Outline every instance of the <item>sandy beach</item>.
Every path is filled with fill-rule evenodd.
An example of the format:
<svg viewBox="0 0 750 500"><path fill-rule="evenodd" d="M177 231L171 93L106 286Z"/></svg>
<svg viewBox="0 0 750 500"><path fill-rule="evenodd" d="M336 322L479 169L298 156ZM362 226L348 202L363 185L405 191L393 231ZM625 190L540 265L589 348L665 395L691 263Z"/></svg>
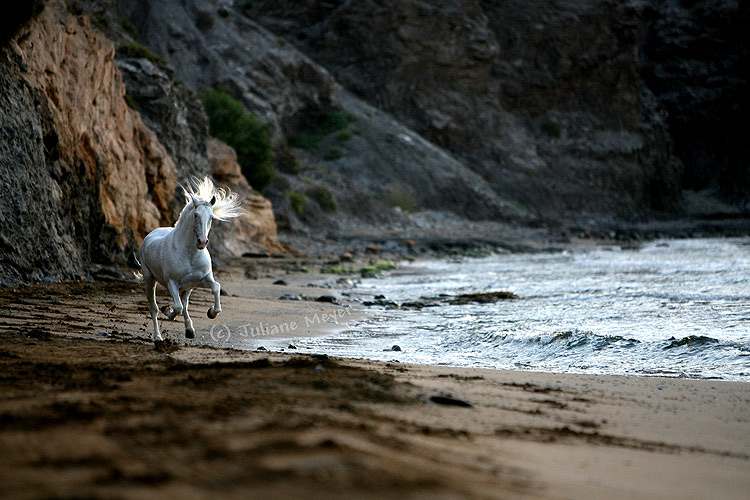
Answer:
<svg viewBox="0 0 750 500"><path fill-rule="evenodd" d="M0 497L12 499L51 498L165 498L478 499L503 498L742 499L750 489L750 384L709 380L575 375L408 365L285 352L251 351L182 344L182 321L161 323L175 344L162 353L154 350L145 300L136 282L76 282L0 290ZM282 267L254 269L259 279L245 280L246 266L234 262L216 273L228 295L222 298L223 314L213 322L204 317L210 295L199 291L190 302L200 344L210 344L210 325L221 324L236 334L243 325L297 323L296 336L331 330L342 305L311 301L278 300L281 294L337 295L314 275L284 272ZM283 278L288 285L272 285Z"/></svg>

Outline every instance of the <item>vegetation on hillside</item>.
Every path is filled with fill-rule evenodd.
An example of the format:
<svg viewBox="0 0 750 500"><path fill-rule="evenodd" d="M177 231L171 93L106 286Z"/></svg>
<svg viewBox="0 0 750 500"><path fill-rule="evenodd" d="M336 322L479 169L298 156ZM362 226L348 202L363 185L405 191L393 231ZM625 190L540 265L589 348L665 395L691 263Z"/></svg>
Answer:
<svg viewBox="0 0 750 500"><path fill-rule="evenodd" d="M209 117L209 128L210 134L233 147L236 151L239 164L243 173L254 189L261 192L273 181L273 170L271 132L270 127L252 114L247 112L242 104L222 89L206 89L198 93Z"/></svg>

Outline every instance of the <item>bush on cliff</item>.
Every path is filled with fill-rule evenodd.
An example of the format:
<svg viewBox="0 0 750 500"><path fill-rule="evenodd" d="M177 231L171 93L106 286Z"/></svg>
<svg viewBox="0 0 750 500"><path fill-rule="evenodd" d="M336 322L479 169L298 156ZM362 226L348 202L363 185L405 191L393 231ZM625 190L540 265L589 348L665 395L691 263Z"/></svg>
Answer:
<svg viewBox="0 0 750 500"><path fill-rule="evenodd" d="M271 131L268 125L263 123L255 116L246 112L243 105L222 89L207 89L200 92L199 96L209 117L209 128L210 134L233 147L236 151L239 164L243 173L254 189L262 192L273 180Z"/></svg>

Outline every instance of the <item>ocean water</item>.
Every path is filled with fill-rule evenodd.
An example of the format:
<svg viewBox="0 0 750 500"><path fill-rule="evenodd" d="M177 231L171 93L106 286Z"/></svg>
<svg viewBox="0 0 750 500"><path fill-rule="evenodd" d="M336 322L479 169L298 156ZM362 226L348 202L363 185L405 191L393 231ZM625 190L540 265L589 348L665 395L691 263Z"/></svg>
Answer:
<svg viewBox="0 0 750 500"><path fill-rule="evenodd" d="M442 305L415 310L369 308L371 315L335 335L298 339L299 348L339 356L416 363L538 371L710 378L750 382L750 238L653 241L634 251L611 247L578 252L494 255L484 258L455 261L421 260L401 265L398 272L383 278L366 280L348 292L351 298L369 300L379 293L398 303L439 296L492 291L512 291L520 298L488 304ZM389 350L397 344L401 351Z"/></svg>

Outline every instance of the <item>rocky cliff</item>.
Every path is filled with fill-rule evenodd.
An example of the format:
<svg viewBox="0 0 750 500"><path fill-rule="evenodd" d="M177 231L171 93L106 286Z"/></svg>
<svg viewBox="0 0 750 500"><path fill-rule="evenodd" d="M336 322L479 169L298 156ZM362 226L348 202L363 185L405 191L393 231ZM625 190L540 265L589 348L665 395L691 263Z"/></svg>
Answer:
<svg viewBox="0 0 750 500"><path fill-rule="evenodd" d="M393 114L396 118L462 160L500 195L546 218L574 218L583 214L631 218L680 208L680 164L671 154L668 134L657 101L640 76L640 49L648 25L644 19L645 2L596 1L560 2L541 0L526 2L464 0L427 2L416 1L298 2L255 0L244 13L294 44L334 74L343 85L368 102Z"/></svg>
<svg viewBox="0 0 750 500"><path fill-rule="evenodd" d="M170 144L181 168L177 166L157 135L126 102L126 88L116 63L114 44L89 24L89 17L72 15L63 3L51 0L43 9L38 9L13 28L10 41L1 48L0 67L0 165L1 209L7 216L0 242L0 281L10 283L32 279L54 280L88 275L102 265L124 264L144 236L154 228L174 222L175 209L184 202L179 196L178 182L188 174L211 170L206 153L206 131L193 147L199 149L197 154L178 151L180 143L196 138L165 127L159 130L165 135L176 132L177 136ZM275 226L265 206L260 212L251 211L271 229L264 236L266 243L275 240ZM240 252L240 247L227 236L219 248ZM171 117L160 113L162 124ZM202 150L202 161L194 162Z"/></svg>
<svg viewBox="0 0 750 500"><path fill-rule="evenodd" d="M282 166L278 169L276 182L268 191L280 223L286 228L312 235L342 235L380 224L391 225L402 221L403 215L394 209L393 196L403 198L411 210L446 210L471 219L525 220L529 217L491 189L487 182L459 160L380 110L367 104L340 87L326 70L281 38L269 32L243 14L246 4L233 6L221 1L164 1L157 10L148 2L134 2L125 6L113 6L107 2L95 4L113 18L124 15L131 19L142 41L174 66L176 76L193 88L221 86L241 101L248 109L273 127L279 150L284 150L285 142L302 133L314 134L331 114L342 113L348 116L347 139L337 139L330 133L311 147L294 149L294 154L299 160L299 171L290 175ZM332 197L338 210L331 210L332 204L318 202ZM304 201L292 206L291 200Z"/></svg>

